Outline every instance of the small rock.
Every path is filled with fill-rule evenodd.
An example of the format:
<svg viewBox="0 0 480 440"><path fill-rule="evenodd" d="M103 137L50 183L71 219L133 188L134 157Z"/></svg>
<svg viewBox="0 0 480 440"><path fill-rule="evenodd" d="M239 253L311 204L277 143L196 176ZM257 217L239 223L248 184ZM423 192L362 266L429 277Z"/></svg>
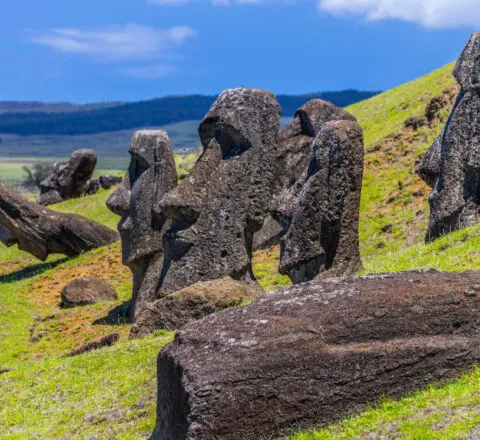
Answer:
<svg viewBox="0 0 480 440"><path fill-rule="evenodd" d="M393 225L394 224L388 224L384 226L381 229L382 232L387 233L392 231Z"/></svg>
<svg viewBox="0 0 480 440"><path fill-rule="evenodd" d="M72 307L93 304L102 301L113 301L119 299L115 290L109 283L98 277L86 277L74 280L64 287L61 293L61 307Z"/></svg>

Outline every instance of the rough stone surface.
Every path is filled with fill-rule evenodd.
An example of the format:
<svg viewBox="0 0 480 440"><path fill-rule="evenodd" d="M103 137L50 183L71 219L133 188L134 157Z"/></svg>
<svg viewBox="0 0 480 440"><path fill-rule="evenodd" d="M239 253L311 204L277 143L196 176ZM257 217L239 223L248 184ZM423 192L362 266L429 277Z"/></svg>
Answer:
<svg viewBox="0 0 480 440"><path fill-rule="evenodd" d="M200 125L199 134L204 150L196 165L182 183L166 195L156 208L156 212L173 220L172 227L166 236L165 259L161 281L161 291L163 295L172 293L200 281L206 281L230 276L234 279L246 281L254 279L251 262L253 234L261 228L267 213L271 194L280 115L280 108L273 94L263 90L240 88L226 90L217 99Z"/></svg>
<svg viewBox="0 0 480 440"><path fill-rule="evenodd" d="M478 74L480 67L480 34L473 34L458 61L454 70L454 75L461 87L456 103L445 128L445 132L441 149L441 158L440 173L430 197L430 220L426 236L427 241L433 240L451 231L463 228L480 221L480 119L478 115L480 111L480 78Z"/></svg>
<svg viewBox="0 0 480 440"><path fill-rule="evenodd" d="M329 424L361 410L385 396L395 398L423 387L432 382L450 380L480 361L480 297L465 295L472 290L478 292L480 274L472 272L459 274L428 271L368 276L357 278L316 281L265 295L250 305L213 314L178 331L174 342L163 348L158 358L158 396L156 428L151 440L225 440L274 438L300 428Z"/></svg>
<svg viewBox="0 0 480 440"><path fill-rule="evenodd" d="M130 310L130 317L135 321L137 316L147 304L156 300L164 256L163 237L170 223L162 214L154 216L153 210L155 205L167 192L175 187L177 183L177 174L174 161L174 156L168 135L163 131L142 130L136 132L132 138L129 150L131 158L129 168L120 185L107 201L107 207L122 218L118 226L122 241L122 253L123 263L129 266L133 275L133 292Z"/></svg>
<svg viewBox="0 0 480 440"><path fill-rule="evenodd" d="M131 337L139 337L147 335L159 329L176 330L182 328L187 324L219 311L248 303L264 292L257 284L238 281L228 278L221 279L197 283L156 301L146 307L138 321L134 325L131 332Z"/></svg>
<svg viewBox="0 0 480 440"><path fill-rule="evenodd" d="M419 164L416 169L416 173L432 188L435 186L437 179L440 173L441 161L441 155L442 143L444 132L440 136L436 138L434 142L424 155L422 157Z"/></svg>
<svg viewBox="0 0 480 440"><path fill-rule="evenodd" d="M293 218L290 227L281 244L280 273L289 275L294 284L311 280L328 269L330 275L340 276L353 274L361 268L358 233L360 197L362 184L364 158L363 131L355 121L330 121L323 125L312 146L312 158L304 177L306 182L298 187L302 189L294 199L299 201L293 210Z"/></svg>
<svg viewBox="0 0 480 440"><path fill-rule="evenodd" d="M116 176L107 175L103 175L99 177L99 184L103 189L107 190L111 188L116 185L120 184L122 180L122 177Z"/></svg>
<svg viewBox="0 0 480 440"><path fill-rule="evenodd" d="M88 305L103 301L113 301L119 298L115 290L109 283L98 277L84 277L72 281L63 288L61 294L61 306L65 308Z"/></svg>
<svg viewBox="0 0 480 440"><path fill-rule="evenodd" d="M41 194L37 201L40 204L44 206L54 203L58 203L58 194L63 201L72 198L77 198L88 193L88 182L91 178L97 162L97 157L94 150L81 149L73 152L70 158L67 162L60 162L55 164L52 174L40 184ZM55 192L52 196L51 192Z"/></svg>
<svg viewBox="0 0 480 440"><path fill-rule="evenodd" d="M113 333L102 338L98 340L85 345L73 351L64 357L72 357L88 352L99 349L105 347L111 346L116 343L119 339L119 333Z"/></svg>
<svg viewBox="0 0 480 440"><path fill-rule="evenodd" d="M16 244L17 244L17 240L16 240L14 235L11 233L9 229L0 224L0 242L2 242L6 247L10 247Z"/></svg>
<svg viewBox="0 0 480 440"><path fill-rule="evenodd" d="M255 235L254 242L254 249L264 249L279 243L281 238L287 231L291 220L291 213L284 212L279 209L285 199L292 196L292 188L298 181L307 167L310 159L311 144L323 125L328 121L339 120L356 120L354 116L328 102L317 98L308 102L297 110L292 123L286 128L280 132L276 162L274 186L274 202L272 203L273 217L269 216L265 222L264 228Z"/></svg>
<svg viewBox="0 0 480 440"><path fill-rule="evenodd" d="M20 249L30 253L39 259L43 261L51 254L62 254L72 257L89 250L110 244L118 240L118 233L100 224L75 214L64 214L52 211L26 199L19 194L0 183L0 225L11 232L9 240L14 240Z"/></svg>

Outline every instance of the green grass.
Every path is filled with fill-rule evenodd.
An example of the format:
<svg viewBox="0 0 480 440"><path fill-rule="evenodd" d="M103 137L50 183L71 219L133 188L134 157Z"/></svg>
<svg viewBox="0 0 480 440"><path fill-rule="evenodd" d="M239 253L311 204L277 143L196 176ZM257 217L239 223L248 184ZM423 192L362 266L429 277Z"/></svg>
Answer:
<svg viewBox="0 0 480 440"><path fill-rule="evenodd" d="M138 439L147 437L154 425L156 383L155 360L159 349L172 338L172 334L160 332L155 336L135 341L125 341L130 326L122 320L99 324L92 323L129 299L131 288L131 275L120 263L119 243L67 260L52 255L45 265L15 248L7 249L0 245L0 368L12 368L10 372L0 375L0 439L65 438ZM403 121L412 115L421 116L431 98L455 86L449 65L430 75L350 107L365 130L366 164L361 206L360 243L365 273L427 268L455 271L480 269L480 225L453 233L431 244L423 244L423 237L428 217L428 190L413 172L418 155L426 150L442 127L441 121L416 133L404 132ZM470 432L473 438L480 438L480 405L479 401L480 369L441 387L433 387L396 401L383 401L362 414L321 430L300 432L290 440L401 438L408 439L458 439ZM99 275L111 282L119 293L119 301L63 311L58 308L58 291L72 277L85 274ZM118 218L104 206L110 191L101 191L95 195L52 206L56 211L79 213L115 229ZM261 285L267 290L277 289L290 284L289 279L278 275L278 248L255 254L254 270ZM73 358L61 358L80 344L115 331L120 332L121 340L115 346ZM189 154L175 158L180 173L194 164L196 155ZM0 173L16 175L13 159L0 165ZM401 137L392 144L385 141L388 136L400 133ZM382 233L381 227L393 224L391 231ZM42 336L32 343L31 334Z"/></svg>

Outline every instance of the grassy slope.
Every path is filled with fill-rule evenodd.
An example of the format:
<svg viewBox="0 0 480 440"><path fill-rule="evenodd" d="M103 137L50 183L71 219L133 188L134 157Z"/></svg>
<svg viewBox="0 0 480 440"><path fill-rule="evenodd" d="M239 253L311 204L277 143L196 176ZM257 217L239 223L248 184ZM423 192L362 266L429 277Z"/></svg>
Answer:
<svg viewBox="0 0 480 440"><path fill-rule="evenodd" d="M122 318L122 304L128 299L131 286L129 272L119 263L120 249L117 244L68 261L53 257L45 264L40 264L29 256L15 249L0 248L0 301L0 368L12 368L10 372L0 375L0 438L30 439L87 438L109 439L144 438L153 426L155 399L155 357L159 349L171 338L171 334L159 332L156 336L134 342L126 341L128 326ZM424 267L436 267L447 270L462 270L480 267L477 251L480 243L480 227L476 226L450 235L428 246L421 243L428 213L427 189L413 174L416 156L425 150L441 128L440 122L417 133L404 132L400 142L385 142L386 136L403 131L403 121L412 114L421 115L430 99L455 85L448 66L432 74L350 108L365 129L366 147L366 168L362 198L360 235L365 271L376 272ZM473 430L478 417L478 391L480 372L474 371L471 375L444 387L430 389L396 402L385 402L360 416L325 430L297 435L296 440L343 438L408 438L412 439L455 438ZM99 274L117 286L120 298L117 304L105 303L62 312L57 306L61 287L72 278L86 274ZM101 192L94 196L53 207L66 212L77 212L113 227L117 220L103 205L109 192ZM268 289L287 284L287 280L276 275L278 249L255 254L255 269L261 283ZM114 330L120 334L122 340L114 347L69 359L59 358L75 347ZM381 227L390 223L394 225L391 233L381 233ZM117 313L108 315L114 306ZM422 193L415 198L413 192Z"/></svg>

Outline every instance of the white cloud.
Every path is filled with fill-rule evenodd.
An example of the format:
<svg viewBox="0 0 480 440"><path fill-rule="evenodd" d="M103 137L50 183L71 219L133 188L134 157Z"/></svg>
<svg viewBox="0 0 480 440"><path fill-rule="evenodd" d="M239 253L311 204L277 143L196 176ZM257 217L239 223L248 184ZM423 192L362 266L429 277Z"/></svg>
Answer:
<svg viewBox="0 0 480 440"><path fill-rule="evenodd" d="M319 0L318 6L321 11L336 15L362 16L371 21L387 19L397 19L420 24L428 28L449 28L461 26L477 26L480 22L480 13L479 0Z"/></svg>
<svg viewBox="0 0 480 440"><path fill-rule="evenodd" d="M89 56L99 61L109 61L113 60L122 61L157 58L168 54L174 47L180 45L190 38L196 36L196 30L187 26L177 26L167 29L161 29L134 23L123 25L87 29L65 28L59 28L47 30L33 35L30 40L34 43L44 45L60 52Z"/></svg>
<svg viewBox="0 0 480 440"><path fill-rule="evenodd" d="M155 79L165 77L173 74L177 72L177 67L170 65L163 65L155 65L133 66L127 67L120 69L120 72L125 75L137 78L144 79Z"/></svg>

